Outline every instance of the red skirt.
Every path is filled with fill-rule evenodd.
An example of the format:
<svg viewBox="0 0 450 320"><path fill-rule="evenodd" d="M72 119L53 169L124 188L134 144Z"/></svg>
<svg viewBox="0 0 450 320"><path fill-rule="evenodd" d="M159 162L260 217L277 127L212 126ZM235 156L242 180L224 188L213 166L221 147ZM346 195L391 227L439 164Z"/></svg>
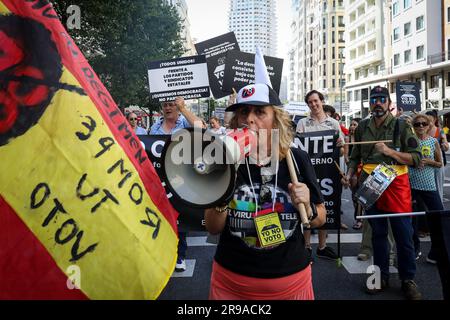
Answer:
<svg viewBox="0 0 450 320"><path fill-rule="evenodd" d="M266 279L250 277L234 273L223 267L214 261L211 277L211 281L209 297L210 300L314 300L314 294L312 285L311 266L309 266L303 270L291 275L283 277Z"/></svg>

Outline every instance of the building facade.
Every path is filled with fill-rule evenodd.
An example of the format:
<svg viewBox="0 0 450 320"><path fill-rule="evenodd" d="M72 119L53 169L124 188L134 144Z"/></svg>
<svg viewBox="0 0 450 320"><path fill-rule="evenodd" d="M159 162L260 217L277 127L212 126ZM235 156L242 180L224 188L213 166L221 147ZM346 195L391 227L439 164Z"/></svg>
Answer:
<svg viewBox="0 0 450 320"><path fill-rule="evenodd" d="M347 101L350 105L349 116L366 116L368 112L368 95L372 87L379 85L389 87L394 109L396 105L396 83L405 81L419 83L421 91L421 111L430 108L450 108L450 57L449 53L450 41L450 0L346 0L346 21L347 25L346 36L347 43L345 72L347 81L345 89Z"/></svg>
<svg viewBox="0 0 450 320"><path fill-rule="evenodd" d="M180 36L183 43L184 52L183 56L189 56L196 55L196 51L193 40L190 33L190 23L188 15L188 7L185 0L165 0L167 3L176 8L181 21L182 28Z"/></svg>
<svg viewBox="0 0 450 320"><path fill-rule="evenodd" d="M276 0L230 0L229 19L229 30L234 32L239 44L240 50L245 52L256 53L256 46L259 46L263 54L269 56L277 57L277 29Z"/></svg>
<svg viewBox="0 0 450 320"><path fill-rule="evenodd" d="M343 56L345 45L344 32L345 28L344 17L344 1L334 0L295 0L291 1L292 13L291 30L292 40L289 55L289 71L288 96L291 101L302 101L307 92L314 89L321 91L324 95L327 103L335 106L339 111L341 96L344 97L344 92L340 90L345 81L343 73L344 60Z"/></svg>

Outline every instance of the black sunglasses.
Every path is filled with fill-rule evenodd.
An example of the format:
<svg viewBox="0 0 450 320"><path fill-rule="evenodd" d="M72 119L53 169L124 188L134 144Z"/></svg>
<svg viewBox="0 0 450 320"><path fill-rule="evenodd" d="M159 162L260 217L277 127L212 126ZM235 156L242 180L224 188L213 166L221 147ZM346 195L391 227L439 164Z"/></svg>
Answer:
<svg viewBox="0 0 450 320"><path fill-rule="evenodd" d="M383 104L387 102L387 98L385 97L373 97L375 98L370 98L370 102L371 104L375 104L378 100L382 103L383 103Z"/></svg>
<svg viewBox="0 0 450 320"><path fill-rule="evenodd" d="M424 127L428 126L428 123L426 122L416 122L412 125L415 127Z"/></svg>

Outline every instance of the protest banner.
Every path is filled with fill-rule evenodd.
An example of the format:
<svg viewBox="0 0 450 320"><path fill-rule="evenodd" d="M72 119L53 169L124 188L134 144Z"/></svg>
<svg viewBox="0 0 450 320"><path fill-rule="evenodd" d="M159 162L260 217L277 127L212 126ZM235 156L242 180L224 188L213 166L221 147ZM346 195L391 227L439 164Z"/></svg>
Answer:
<svg viewBox="0 0 450 320"><path fill-rule="evenodd" d="M255 54L247 53L235 50L230 50L227 54L224 77L222 90L231 93L233 88L237 91L241 88L249 84L255 83ZM283 59L276 58L274 57L264 56L264 60L267 67L267 71L274 90L279 94L283 67Z"/></svg>
<svg viewBox="0 0 450 320"><path fill-rule="evenodd" d="M336 148L337 135L335 131L331 130L305 133L297 133L294 141L294 145L299 148L308 153L311 159L325 203L327 213L326 222L322 229L340 229L340 224L341 198L342 186L340 179L340 174L336 167L334 161L339 162L339 148Z"/></svg>
<svg viewBox="0 0 450 320"><path fill-rule="evenodd" d="M195 44L198 55L205 55L208 67L209 81L211 90L214 98L218 99L230 94L232 92L224 92L222 89L225 67L227 52L231 50L239 50L239 46L233 31L220 36Z"/></svg>
<svg viewBox="0 0 450 320"><path fill-rule="evenodd" d="M151 100L159 102L174 101L176 96L180 96L187 100L192 99L204 98L210 96L208 73L205 56L189 56L170 60L154 61L149 63L148 72L150 96Z"/></svg>
<svg viewBox="0 0 450 320"><path fill-rule="evenodd" d="M180 198L170 192L165 183L166 179L161 163L161 157L162 151L166 142L170 141L172 135L138 135L139 139L144 143L146 152L156 171L166 192L167 197L174 208L179 213L178 220L178 227L180 231L205 231L204 210L190 207L183 203Z"/></svg>
<svg viewBox="0 0 450 320"><path fill-rule="evenodd" d="M396 83L396 87L397 109L402 108L403 111L420 111L421 109L420 87L420 83L408 82L400 82L400 81Z"/></svg>
<svg viewBox="0 0 450 320"><path fill-rule="evenodd" d="M137 137L105 88L61 23L50 3L46 1L2 0L0 4L0 75L2 82L0 89L0 156L2 167L0 176L0 299L156 299L173 273L177 257L177 213L169 203L156 173Z"/></svg>

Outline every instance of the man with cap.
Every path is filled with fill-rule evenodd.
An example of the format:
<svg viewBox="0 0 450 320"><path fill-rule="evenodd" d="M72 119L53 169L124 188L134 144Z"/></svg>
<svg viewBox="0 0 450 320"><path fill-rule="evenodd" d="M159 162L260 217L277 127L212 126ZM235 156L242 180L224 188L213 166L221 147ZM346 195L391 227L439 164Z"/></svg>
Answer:
<svg viewBox="0 0 450 320"><path fill-rule="evenodd" d="M347 175L342 179L343 186L349 186L351 180L355 178L356 169L359 163L363 163L363 171L360 177L362 183L379 164L385 163L395 170L397 175L375 204L366 211L366 215L374 215L386 213L412 212L411 191L408 174L408 166L418 167L420 160L419 142L410 125L404 121L394 117L390 112L391 100L387 88L376 86L370 91L370 110L373 117L361 121L355 132L355 142L379 141L388 140L393 141L386 144L382 142L354 145L350 158ZM411 217L397 217L389 219L397 247L398 267L402 290L406 298L412 300L421 299L421 295L414 281L416 270L415 254L412 236L413 232ZM367 293L375 294L383 291L389 287L389 248L387 240L388 232L388 218L373 218L369 220L372 230L372 237L374 264L381 269L381 282L373 284L367 281Z"/></svg>

